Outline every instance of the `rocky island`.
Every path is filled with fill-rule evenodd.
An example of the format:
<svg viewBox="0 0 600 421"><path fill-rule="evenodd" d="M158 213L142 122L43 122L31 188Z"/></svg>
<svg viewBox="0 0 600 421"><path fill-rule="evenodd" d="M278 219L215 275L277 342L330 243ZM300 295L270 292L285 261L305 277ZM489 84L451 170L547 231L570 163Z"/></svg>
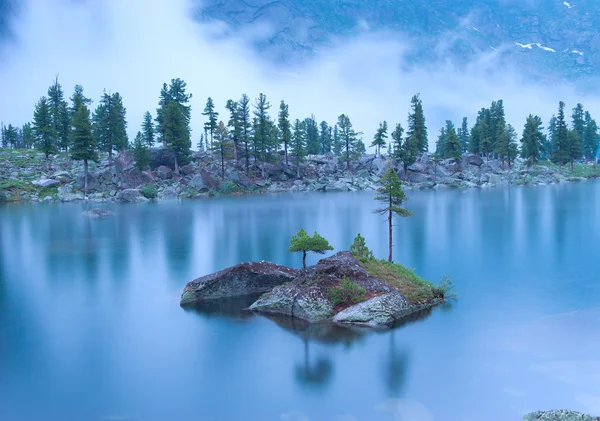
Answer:
<svg viewBox="0 0 600 421"><path fill-rule="evenodd" d="M441 303L446 298L450 283L444 282L438 286L424 280L400 265L372 258L362 259L347 250L321 260L315 265L302 270L298 270L268 262L243 263L197 279L187 284L181 298L181 306L187 306L218 299L263 294L248 308L252 312L294 317L313 323L331 322L342 325L356 325L372 327L390 327L404 318L420 310Z"/></svg>

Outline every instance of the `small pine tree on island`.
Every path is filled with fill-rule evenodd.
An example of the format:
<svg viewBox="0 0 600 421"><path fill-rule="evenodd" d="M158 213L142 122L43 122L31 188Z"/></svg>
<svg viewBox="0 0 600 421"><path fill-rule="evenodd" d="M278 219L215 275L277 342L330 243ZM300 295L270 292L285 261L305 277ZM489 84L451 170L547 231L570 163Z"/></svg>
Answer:
<svg viewBox="0 0 600 421"><path fill-rule="evenodd" d="M85 103L81 103L73 115L71 122L72 126L71 139L72 137L72 159L77 160L83 160L84 164L84 190L87 195L88 192L88 162L91 160L97 163L98 157L96 150L97 145L94 137L92 134L92 126L90 118L90 112Z"/></svg>
<svg viewBox="0 0 600 421"><path fill-rule="evenodd" d="M135 161L135 166L141 171L145 169L150 163L151 159L151 154L150 150L146 147L147 143L144 138L143 134L139 130L134 141L132 154Z"/></svg>
<svg viewBox="0 0 600 421"><path fill-rule="evenodd" d="M306 260L307 252L313 252L319 254L324 254L326 251L333 250L333 248L326 239L321 236L315 231L313 237L309 236L304 229L300 229L296 234L292 236L288 250L291 252L301 252L303 255L303 269L306 269Z"/></svg>
<svg viewBox="0 0 600 421"><path fill-rule="evenodd" d="M408 199L403 190L400 179L393 168L389 168L379 180L381 186L377 190L375 200L382 202L386 207L377 209L373 212L384 215L387 214L387 218L389 230L389 262L393 261L392 255L393 239L392 223L394 214L398 216L405 217L411 216L412 212L401 207L404 201Z"/></svg>

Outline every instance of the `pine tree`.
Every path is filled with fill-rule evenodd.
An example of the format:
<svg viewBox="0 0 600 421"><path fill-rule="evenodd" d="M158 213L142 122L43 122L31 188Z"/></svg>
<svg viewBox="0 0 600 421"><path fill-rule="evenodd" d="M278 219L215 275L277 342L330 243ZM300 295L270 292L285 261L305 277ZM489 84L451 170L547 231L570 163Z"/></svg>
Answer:
<svg viewBox="0 0 600 421"><path fill-rule="evenodd" d="M77 109L73 115L71 120L72 130L71 136L72 142L72 158L75 160L83 160L84 164L84 190L87 195L88 189L88 162L91 160L97 163L98 157L96 150L96 143L92 131L92 125L90 119L90 112L85 102L79 104Z"/></svg>
<svg viewBox="0 0 600 421"><path fill-rule="evenodd" d="M94 113L93 118L93 129L99 149L109 154L109 164L112 165L112 155L114 150L119 152L127 149L128 145L126 114L126 110L123 105L122 98L119 93L109 94L104 92L99 104Z"/></svg>
<svg viewBox="0 0 600 421"><path fill-rule="evenodd" d="M306 145L304 127L304 123L297 119L294 122L291 143L290 153L292 161L296 166L297 170L297 177L300 178L300 165L304 160L306 156Z"/></svg>
<svg viewBox="0 0 600 421"><path fill-rule="evenodd" d="M573 129L568 131L568 149L570 168L570 170L572 173L574 165L574 161L581 159L583 151L582 150L582 146L579 134L577 130Z"/></svg>
<svg viewBox="0 0 600 421"><path fill-rule="evenodd" d="M32 127L31 123L25 123L22 128L23 146L28 149L32 148L34 146L35 142L35 138Z"/></svg>
<svg viewBox="0 0 600 421"><path fill-rule="evenodd" d="M471 128L471 134L469 144L469 152L475 154L479 155L481 152L481 142L483 135L487 110L483 107L478 113L475 125Z"/></svg>
<svg viewBox="0 0 600 421"><path fill-rule="evenodd" d="M211 97L208 97L204 110L202 114L207 117L207 121L203 124L206 131L210 134L210 145L212 150L213 139L214 133L217 127L218 123L218 117L219 113L215 111L215 106L213 101Z"/></svg>
<svg viewBox="0 0 600 421"><path fill-rule="evenodd" d="M505 131L508 138L508 152L507 156L508 168L510 172L510 170L514 161L519 154L519 150L517 142L517 134L515 129L508 123Z"/></svg>
<svg viewBox="0 0 600 421"><path fill-rule="evenodd" d="M5 136L5 128L3 123L4 122L0 123L0 146L3 148L8 148L9 146L7 140Z"/></svg>
<svg viewBox="0 0 600 421"><path fill-rule="evenodd" d="M493 101L489 113L488 136L490 147L488 154L494 152L496 149L501 136L504 136L504 132L506 128L506 122L504 108L503 104L503 100Z"/></svg>
<svg viewBox="0 0 600 421"><path fill-rule="evenodd" d="M501 169L504 170L504 163L508 156L509 150L509 138L506 132L505 128L500 128L500 133L499 131L497 142L496 141L495 153L497 153L499 158L501 162Z"/></svg>
<svg viewBox="0 0 600 421"><path fill-rule="evenodd" d="M175 173L179 175L179 164L187 162L190 152L191 145L190 134L182 108L176 101L171 101L164 110L162 126L164 130L163 138L168 148L174 150L175 169Z"/></svg>
<svg viewBox="0 0 600 421"><path fill-rule="evenodd" d="M154 123L153 125L152 117L149 111L146 111L143 117L142 130L142 140L144 144L145 144L147 148L151 148L154 146L155 138Z"/></svg>
<svg viewBox="0 0 600 421"><path fill-rule="evenodd" d="M583 105L579 102L573 110L572 119L572 126L574 130L576 130L579 136L582 137L585 131L585 114Z"/></svg>
<svg viewBox="0 0 600 421"><path fill-rule="evenodd" d="M521 143L521 156L528 161L528 166L535 166L541 155L542 146L545 142L544 136L542 132L542 119L538 116L534 116L530 114L527 118L523 132Z"/></svg>
<svg viewBox="0 0 600 421"><path fill-rule="evenodd" d="M258 159L262 162L261 170L261 174L264 179L265 176L265 163L271 159L270 152L271 142L273 142L272 135L270 118L267 112L271 108L271 104L267 99L265 94L260 93L254 105L255 110L254 113L255 118L254 131L254 146L255 166Z"/></svg>
<svg viewBox="0 0 600 421"><path fill-rule="evenodd" d="M419 152L428 152L428 146L427 131L422 104L422 102L419 98L419 94L412 96L411 103L411 112L408 117L408 124L407 137L414 137L419 147Z"/></svg>
<svg viewBox="0 0 600 421"><path fill-rule="evenodd" d="M155 133L160 141L162 141L164 147L168 147L165 137L166 128L165 125L165 114L168 107L171 102L175 102L180 108L180 112L183 117L184 123L189 136L190 132L191 106L188 104L193 94L187 94L186 91L187 86L186 82L179 78L171 80L170 85L164 83L161 89L159 100L159 108L157 108L156 124Z"/></svg>
<svg viewBox="0 0 600 421"><path fill-rule="evenodd" d="M233 143L233 157L237 162L238 156L238 152L241 135L241 126L239 121L238 104L237 102L230 99L226 102L226 107L230 113L230 117L227 125L229 128L231 139Z"/></svg>
<svg viewBox="0 0 600 421"><path fill-rule="evenodd" d="M388 227L389 251L389 262L393 261L392 253L393 243L393 215L404 217L413 215L409 210L402 208L402 204L408 199L402 189L402 185L400 180L394 169L390 167L379 180L380 187L377 190L375 200L381 202L384 207L374 210L379 214L387 215Z"/></svg>
<svg viewBox="0 0 600 421"><path fill-rule="evenodd" d="M494 148L494 144L495 128L493 122L494 119L490 110L486 108L483 118L482 122L481 127L480 151L486 158L486 167L490 168L489 167L489 155L493 152Z"/></svg>
<svg viewBox="0 0 600 421"><path fill-rule="evenodd" d="M305 130L305 136L307 152L310 155L319 155L321 152L321 150L318 125L313 114L313 116L309 117L304 120Z"/></svg>
<svg viewBox="0 0 600 421"><path fill-rule="evenodd" d="M224 179L225 177L225 170L224 163L226 159L230 159L232 154L233 147L233 143L230 138L230 134L227 128L224 123L220 121L214 133L214 140L212 143L212 152L218 154L220 158L221 164L221 178Z"/></svg>
<svg viewBox="0 0 600 421"><path fill-rule="evenodd" d="M562 166L570 160L569 133L565 119L564 107L566 106L561 100L559 103L559 110L556 121L552 147L553 152L551 158L552 161L559 166L559 173L562 173Z"/></svg>
<svg viewBox="0 0 600 421"><path fill-rule="evenodd" d="M151 159L151 154L143 134L139 131L138 131L134 141L132 153L133 157L135 161L135 166L141 171L145 169L150 163Z"/></svg>
<svg viewBox="0 0 600 421"><path fill-rule="evenodd" d="M324 254L326 251L333 250L333 248L326 239L321 236L315 231L311 238L304 229L300 229L296 234L292 236L288 250L290 252L301 252L303 255L303 269L306 269L306 260L307 252L312 252L320 254Z"/></svg>
<svg viewBox="0 0 600 421"><path fill-rule="evenodd" d="M597 153L599 144L598 127L595 121L591 116L589 112L585 112L585 131L583 135L583 145L584 153L586 157L586 161L592 159L596 162Z"/></svg>
<svg viewBox="0 0 600 421"><path fill-rule="evenodd" d="M48 102L50 109L54 134L54 143L57 148L60 148L65 151L65 156L68 161L69 136L70 124L68 108L68 105L64 98L64 94L61 86L58 81L58 76L48 90Z"/></svg>
<svg viewBox="0 0 600 421"><path fill-rule="evenodd" d="M543 155L543 159L551 160L554 153L553 146L555 142L556 130L556 122L557 120L555 115L553 115L549 122L548 127L548 132L549 136L547 138L544 146L542 150Z"/></svg>
<svg viewBox="0 0 600 421"><path fill-rule="evenodd" d="M461 167L462 150L462 146L457 136L454 124L449 120L447 119L445 133L446 131L446 137L444 147L444 153L447 158L454 158L459 168Z"/></svg>
<svg viewBox="0 0 600 421"><path fill-rule="evenodd" d="M458 129L458 133L457 133L459 140L461 144L461 150L463 154L469 150L470 132L468 126L468 122L467 117L463 117L462 122L461 128Z"/></svg>
<svg viewBox="0 0 600 421"><path fill-rule="evenodd" d="M392 137L394 140L395 157L401 160L403 164L404 174L404 179L407 180L408 176L408 168L415 163L420 153L419 146L416 137L405 137L403 142L402 140L403 130L401 124L397 124L395 129L392 133Z"/></svg>
<svg viewBox="0 0 600 421"><path fill-rule="evenodd" d="M319 135L320 143L321 153L326 154L330 153L332 148L332 129L325 120L320 123L320 131Z"/></svg>
<svg viewBox="0 0 600 421"><path fill-rule="evenodd" d="M32 128L35 138L36 148L42 151L45 155L47 168L49 168L49 155L56 152L54 126L53 124L51 110L48 99L46 97L42 97L36 105L35 108ZM5 128L3 128L3 144L6 148L7 141Z"/></svg>
<svg viewBox="0 0 600 421"><path fill-rule="evenodd" d="M285 164L288 165L288 148L290 144L292 136L291 129L291 124L289 118L289 107L282 99L280 106L278 117L278 124L279 132L281 136L280 142L283 146L284 150Z"/></svg>
<svg viewBox="0 0 600 421"><path fill-rule="evenodd" d="M247 175L249 175L250 167L250 150L249 152L250 137L252 125L250 114L250 107L249 105L250 101L247 95L243 94L240 100L239 100L237 109L240 128L240 141L244 146L244 154L245 158L246 170Z"/></svg>
<svg viewBox="0 0 600 421"><path fill-rule="evenodd" d="M334 156L338 157L342 155L344 144L340 136L339 132L339 128L337 124L335 124L333 130L332 150L334 155Z"/></svg>
<svg viewBox="0 0 600 421"><path fill-rule="evenodd" d="M5 141L10 147L14 149L18 149L20 147L19 138L19 133L16 127L12 126L12 124L7 124L9 125L4 128L4 137Z"/></svg>
<svg viewBox="0 0 600 421"><path fill-rule="evenodd" d="M435 153L441 157L446 158L445 152L446 150L446 142L447 136L446 129L447 128L443 127L440 130L440 132L436 141L436 148Z"/></svg>
<svg viewBox="0 0 600 421"><path fill-rule="evenodd" d="M355 150L357 145L357 137L360 133L354 132L352 124L348 116L343 114L338 117L339 136L343 146L343 155L342 159L346 164L346 170L350 171L350 163L354 155Z"/></svg>
<svg viewBox="0 0 600 421"><path fill-rule="evenodd" d="M370 146L376 148L377 153L377 157L381 157L381 151L380 153L381 148L386 148L386 144L387 144L386 140L388 137L387 133L388 131L388 126L386 121L383 121L383 123L380 123L375 135L374 136L373 141Z"/></svg>

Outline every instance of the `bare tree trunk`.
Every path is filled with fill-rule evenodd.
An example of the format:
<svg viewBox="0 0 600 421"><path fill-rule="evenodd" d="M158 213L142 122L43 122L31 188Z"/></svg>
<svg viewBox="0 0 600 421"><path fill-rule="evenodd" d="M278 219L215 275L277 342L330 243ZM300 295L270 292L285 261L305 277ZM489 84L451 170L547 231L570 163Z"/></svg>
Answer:
<svg viewBox="0 0 600 421"><path fill-rule="evenodd" d="M223 146L221 146L221 160L222 174L222 178L223 180L225 176L224 161L224 153Z"/></svg>
<svg viewBox="0 0 600 421"><path fill-rule="evenodd" d="M288 150L287 143L284 144L285 158L285 162L287 166L288 164Z"/></svg>
<svg viewBox="0 0 600 421"><path fill-rule="evenodd" d="M297 167L297 178L300 179L300 165L298 162Z"/></svg>
<svg viewBox="0 0 600 421"><path fill-rule="evenodd" d="M173 148L174 157L175 171L175 173L178 175L180 175L178 162L177 153Z"/></svg>
<svg viewBox="0 0 600 421"><path fill-rule="evenodd" d="M234 159L237 163L238 158L237 154L238 155L237 151L238 147L237 148L238 144L237 142L234 142Z"/></svg>
<svg viewBox="0 0 600 421"><path fill-rule="evenodd" d="M111 167L113 162L112 155L112 146L109 150L109 167Z"/></svg>
<svg viewBox="0 0 600 421"><path fill-rule="evenodd" d="M392 248L393 244L392 243L393 239L392 222L392 214L391 205L392 207L391 196L390 198L390 202L389 206L390 206L388 217L389 235L389 262L393 262L392 253Z"/></svg>
<svg viewBox="0 0 600 421"><path fill-rule="evenodd" d="M84 191L87 196L88 193L88 160L86 159L84 159Z"/></svg>
<svg viewBox="0 0 600 421"><path fill-rule="evenodd" d="M305 251L303 251L303 269L306 269L306 260L307 252Z"/></svg>

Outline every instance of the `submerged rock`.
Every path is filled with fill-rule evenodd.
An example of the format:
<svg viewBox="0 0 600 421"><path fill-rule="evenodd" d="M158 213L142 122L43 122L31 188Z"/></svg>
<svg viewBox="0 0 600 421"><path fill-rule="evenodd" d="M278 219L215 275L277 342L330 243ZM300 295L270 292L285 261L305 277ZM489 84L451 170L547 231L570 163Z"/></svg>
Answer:
<svg viewBox="0 0 600 421"><path fill-rule="evenodd" d="M275 287L291 281L297 276L298 271L294 269L268 262L256 262L242 263L215 273L199 278L187 284L181 298L181 304L188 304L202 301L255 294L270 291Z"/></svg>
<svg viewBox="0 0 600 421"><path fill-rule="evenodd" d="M115 215L114 214L113 212L107 209L93 209L86 211L82 212L82 217L93 219L97 219L106 217L111 216Z"/></svg>
<svg viewBox="0 0 600 421"><path fill-rule="evenodd" d="M535 412L528 414L523 417L522 421L600 421L600 417L596 417L572 411L566 410L551 410L549 411L543 411Z"/></svg>

